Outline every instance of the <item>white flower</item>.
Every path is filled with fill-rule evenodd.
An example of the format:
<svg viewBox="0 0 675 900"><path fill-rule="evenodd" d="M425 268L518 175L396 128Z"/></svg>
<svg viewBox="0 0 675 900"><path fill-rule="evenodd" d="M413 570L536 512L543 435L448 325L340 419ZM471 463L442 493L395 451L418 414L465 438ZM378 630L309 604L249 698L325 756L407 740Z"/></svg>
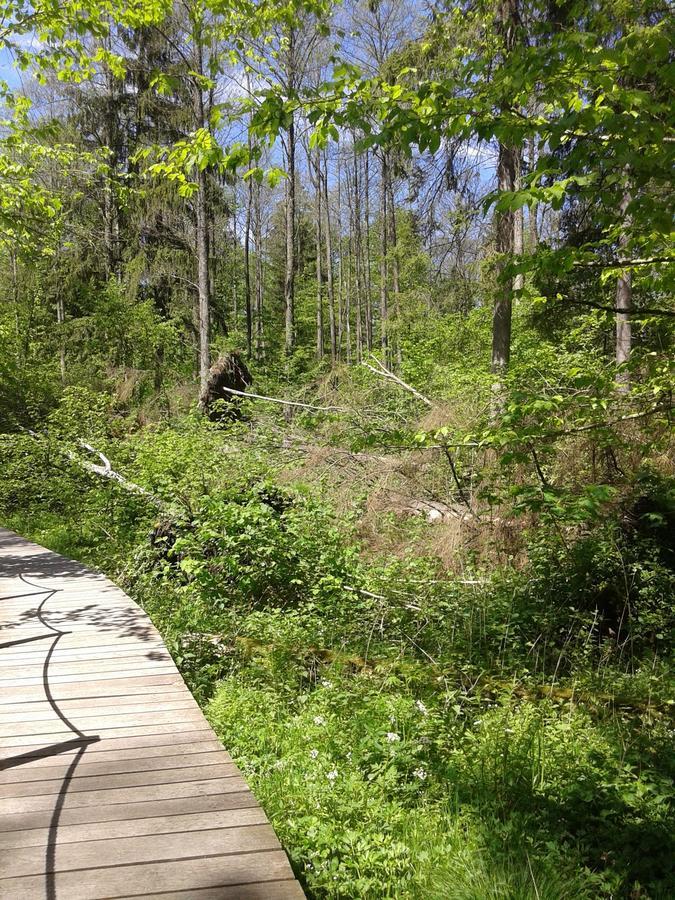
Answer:
<svg viewBox="0 0 675 900"><path fill-rule="evenodd" d="M332 769L327 773L327 777L330 782L334 782L337 778L339 773L336 769Z"/></svg>
<svg viewBox="0 0 675 900"><path fill-rule="evenodd" d="M387 741L391 743L400 741L400 736L396 733L392 732L388 732L386 736Z"/></svg>
<svg viewBox="0 0 675 900"><path fill-rule="evenodd" d="M420 767L415 769L413 773L414 776L423 781L427 778L427 773L425 769Z"/></svg>
<svg viewBox="0 0 675 900"><path fill-rule="evenodd" d="M326 724L326 719L322 716L315 716L313 720L315 725L320 726L322 726Z"/></svg>
<svg viewBox="0 0 675 900"><path fill-rule="evenodd" d="M333 682L327 679L323 679L320 683L325 688L332 688L333 686Z"/></svg>
<svg viewBox="0 0 675 900"><path fill-rule="evenodd" d="M282 759L277 759L273 765L274 770L281 770L283 769L285 765L285 761Z"/></svg>
<svg viewBox="0 0 675 900"><path fill-rule="evenodd" d="M425 705L421 700L416 700L415 705L418 711L424 715L427 715L428 711L427 707Z"/></svg>
<svg viewBox="0 0 675 900"><path fill-rule="evenodd" d="M316 759L319 755L319 751L316 749L312 749L309 753L311 759Z"/></svg>

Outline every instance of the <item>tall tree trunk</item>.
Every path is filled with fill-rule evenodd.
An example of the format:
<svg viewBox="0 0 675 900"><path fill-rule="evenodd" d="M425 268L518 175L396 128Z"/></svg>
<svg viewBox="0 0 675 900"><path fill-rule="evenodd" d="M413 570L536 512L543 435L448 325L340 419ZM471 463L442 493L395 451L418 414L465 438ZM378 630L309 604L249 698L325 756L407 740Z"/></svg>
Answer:
<svg viewBox="0 0 675 900"><path fill-rule="evenodd" d="M104 175L103 196L105 260L107 278L121 277L118 264L119 254L119 211L113 185L113 181L119 164L120 146L117 102L118 90L118 80L106 65L104 74L105 82L105 105L103 138L108 154L108 168ZM110 36L104 39L105 49L111 50L112 46Z"/></svg>
<svg viewBox="0 0 675 900"><path fill-rule="evenodd" d="M354 239L355 287L355 321L356 355L357 364L361 362L363 350L363 336L362 307L363 285L361 247L360 198L360 191L358 161L356 153L354 152L353 205L350 201L350 229Z"/></svg>
<svg viewBox="0 0 675 900"><path fill-rule="evenodd" d="M390 168L387 187L389 222L389 245L391 257L392 283L394 306L394 315L397 328L396 343L396 359L399 371L402 363L402 354L400 340L401 335L400 284L400 275L397 240L396 210L394 200L393 186L391 174Z"/></svg>
<svg viewBox="0 0 675 900"><path fill-rule="evenodd" d="M537 202L533 201L528 210L528 234L530 251L534 252L537 248L539 241L537 217ZM530 172L533 172L536 166L536 146L535 137L533 134L529 139L528 159Z"/></svg>
<svg viewBox="0 0 675 900"><path fill-rule="evenodd" d="M366 338L368 350L372 352L373 344L373 317L371 283L370 231L370 199L369 176L369 152L366 148L365 154L364 167L365 167L364 178L365 228L365 290Z"/></svg>
<svg viewBox="0 0 675 900"><path fill-rule="evenodd" d="M244 245L245 301L246 327L246 335L247 357L250 359L252 355L252 307L251 276L250 253L250 245L253 199L253 178L248 178L247 204L245 224Z"/></svg>
<svg viewBox="0 0 675 900"><path fill-rule="evenodd" d="M316 314L316 354L317 360L322 360L324 352L323 315L322 255L323 250L322 231L322 213L321 168L320 151L317 150L315 166L315 201L316 223Z"/></svg>
<svg viewBox="0 0 675 900"><path fill-rule="evenodd" d="M617 280L616 297L616 363L618 370L616 378L619 391L625 394L630 391L630 377L628 371L620 371L630 360L632 348L632 329L630 316L632 309L632 276L630 271L626 270L621 272ZM620 209L621 217L625 219L627 209L631 199L630 191L626 189L621 200ZM627 244L627 233L623 229L619 241L619 255L623 257Z"/></svg>
<svg viewBox="0 0 675 900"><path fill-rule="evenodd" d="M352 282L352 229L350 220L347 242L347 266L346 289L344 305L344 326L346 345L346 361L348 365L352 362L351 348L351 304Z"/></svg>
<svg viewBox="0 0 675 900"><path fill-rule="evenodd" d="M388 213L387 193L388 171L386 153L383 151L381 161L381 189L380 230L380 341L382 350L386 361L388 344L387 328L388 324L388 262L387 258L388 250L388 227L387 223Z"/></svg>
<svg viewBox="0 0 675 900"><path fill-rule="evenodd" d="M208 263L209 249L206 171L199 170L197 175L196 214L196 242L198 277L198 299L199 366L200 394L203 394L207 386L210 364L210 283Z"/></svg>
<svg viewBox="0 0 675 900"><path fill-rule="evenodd" d="M232 315L233 329L236 331L238 327L239 311L238 306L238 267L237 263L238 237L237 227L238 227L236 198L236 194L233 199L232 218L232 264L231 268L232 304ZM225 309L223 317L224 321L227 321L227 313ZM210 220L208 225L212 225L212 220Z"/></svg>
<svg viewBox="0 0 675 900"><path fill-rule="evenodd" d="M493 314L492 372L499 376L505 374L510 360L512 305L512 284L502 277L497 288ZM501 277L514 247L514 214L510 211L496 213L496 249L500 257L497 274ZM513 149L500 144L497 170L499 191L513 191L515 186L515 153Z"/></svg>
<svg viewBox="0 0 675 900"><path fill-rule="evenodd" d="M200 400L207 387L210 365L210 335L211 289L209 266L210 244L210 221L208 205L208 186L206 169L197 167L196 177L197 181L195 220L195 248L197 261L198 309L198 341ZM199 79L194 79L192 86L193 114L195 128L208 128L208 117L203 88ZM201 77L204 73L204 57L203 22L194 20L192 37L195 54L195 71Z"/></svg>
<svg viewBox="0 0 675 900"><path fill-rule="evenodd" d="M56 313L59 341L59 352L60 374L62 384L66 383L66 351L64 327L65 321L65 308L63 296L60 288L58 288L56 298Z"/></svg>
<svg viewBox="0 0 675 900"><path fill-rule="evenodd" d="M499 283L497 287L493 312L493 323L491 368L497 379L493 387L493 414L499 414L505 402L503 380L510 362L513 288L511 281L503 277L504 270L514 249L514 213L508 210L496 213L496 250L499 255L498 269ZM515 44L515 33L518 22L518 0L499 0L498 13L498 26L503 42L503 56L508 56ZM516 182L517 150L500 142L498 153L497 180L499 192L514 191Z"/></svg>
<svg viewBox="0 0 675 900"><path fill-rule="evenodd" d="M335 315L335 303L333 277L332 250L331 222L328 189L328 167L327 160L324 156L324 178L323 182L324 198L324 229L326 260L327 292L331 354L331 359L333 366L337 359L337 339Z"/></svg>
<svg viewBox="0 0 675 900"><path fill-rule="evenodd" d="M287 132L287 171L285 221L286 236L284 292L285 314L285 349L287 354L292 353L295 345L295 317L294 304L295 282L295 225L296 215L295 211L296 201L295 168L295 124L292 117Z"/></svg>
<svg viewBox="0 0 675 900"><path fill-rule="evenodd" d="M514 223L513 252L515 257L522 257L524 250L524 209L521 207L514 212ZM522 176L523 156L522 151L516 154L516 188L519 190L522 186ZM524 277L522 273L517 273L514 278L513 287L515 291L519 291L523 289L524 285Z"/></svg>
<svg viewBox="0 0 675 900"><path fill-rule="evenodd" d="M254 222L253 229L254 233L255 255L255 338L256 357L259 362L265 358L264 337L263 304L264 295L262 243L262 224L261 191L260 186L257 182L254 186Z"/></svg>
<svg viewBox="0 0 675 900"><path fill-rule="evenodd" d="M337 232L338 242L338 286L337 309L337 317L338 327L337 342L338 360L341 356L342 350L343 318L344 265L343 240L341 231L342 215L342 192L341 188L342 176L339 152L337 160L337 192L338 226Z"/></svg>

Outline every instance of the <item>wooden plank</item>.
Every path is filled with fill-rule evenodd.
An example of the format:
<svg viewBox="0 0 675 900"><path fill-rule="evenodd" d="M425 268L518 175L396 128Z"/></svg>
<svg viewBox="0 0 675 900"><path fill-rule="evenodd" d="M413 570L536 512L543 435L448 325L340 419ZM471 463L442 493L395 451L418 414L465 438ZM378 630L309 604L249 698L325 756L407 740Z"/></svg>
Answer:
<svg viewBox="0 0 675 900"><path fill-rule="evenodd" d="M227 778L240 775L234 763L222 763L188 768L158 768L136 772L81 774L77 766L68 783L68 797L80 791L100 790L125 787L148 786L156 784L170 784L176 782L183 784L206 779ZM63 786L63 777L42 782L37 785L33 782L20 782L0 783L0 798L16 798L50 794L59 794Z"/></svg>
<svg viewBox="0 0 675 900"><path fill-rule="evenodd" d="M166 735L177 733L187 733L195 737L198 733L211 731L205 720L202 724L198 720L193 722L174 722L163 724L135 726L122 726L115 728L98 727L90 736L102 738L142 736L148 734L155 736ZM69 730L64 725L62 730L37 735L13 736L0 738L0 750L12 750L13 755L20 752L20 748L30 747L37 749L43 744L51 744L68 740L73 737L73 732Z"/></svg>
<svg viewBox="0 0 675 900"><path fill-rule="evenodd" d="M179 753L199 754L216 751L230 761L229 755L224 751L215 737L207 732L202 740L196 742L194 734L190 731L184 735L157 736L161 743L151 744L152 736L130 739L105 739L95 744L88 745L81 765L96 761L113 762L118 761L123 764L127 761L149 760L155 757L165 758L173 754ZM55 753L44 756L30 757L23 759L20 766L7 769L2 777L6 777L18 768L27 774L43 768L53 767L59 760L70 760L74 754L74 749L64 753ZM140 740L143 744L133 745ZM3 763L0 759L0 769Z"/></svg>
<svg viewBox="0 0 675 900"><path fill-rule="evenodd" d="M188 782L151 785L138 785L130 787L90 789L72 794L68 793L68 808L73 809L84 806L112 805L123 803L197 796L212 793L231 793L247 789L245 783L239 774L225 778L206 778ZM54 804L53 794L36 794L29 797L7 798L3 801L3 814L7 815L23 811L27 812L52 809Z"/></svg>
<svg viewBox="0 0 675 900"><path fill-rule="evenodd" d="M133 837L137 835L156 835L175 832L193 832L216 828L223 829L252 825L264 824L268 821L263 810L257 806L252 807L211 811L207 813L179 814L168 816L154 816L150 818L90 823L82 825L58 825L58 845L108 839ZM33 829L0 833L0 853L15 849L34 846L44 847L48 841L49 831L46 827Z"/></svg>
<svg viewBox="0 0 675 900"><path fill-rule="evenodd" d="M105 715L78 714L73 717L73 723L81 730L86 732L131 726L138 726L147 725L151 727L160 724L165 724L179 721L183 723L202 723L203 715L199 709L190 705L178 710L166 710L161 706L151 711L130 713L112 711ZM29 735L36 735L53 732L55 725L60 721L52 709L52 715L47 719L17 723L12 726L12 734L16 736Z"/></svg>
<svg viewBox="0 0 675 900"><path fill-rule="evenodd" d="M215 748L210 752L173 755L164 755L160 758L155 757L145 758L119 759L116 754L110 759L99 761L95 758L91 759L84 754L76 767L78 777L115 774L172 769L197 768L231 761L221 749ZM4 772L0 784L41 781L59 780L70 763L73 755L71 752L59 765L44 766L35 770L26 764Z"/></svg>
<svg viewBox="0 0 675 900"><path fill-rule="evenodd" d="M83 871L59 872L55 878L55 895L73 900L98 900L102 897L113 898L129 895L129 888L133 886L132 896L139 897L147 896L149 892L192 891L205 888L259 884L278 881L288 877L289 865L283 851L264 851L262 852L156 862L126 866L121 865L87 870L88 879ZM44 895L45 875L32 875L0 880L0 894L5 889L8 900L33 900ZM263 887L259 895L260 900L267 897ZM103 885L105 893L101 894Z"/></svg>
<svg viewBox="0 0 675 900"><path fill-rule="evenodd" d="M175 667L169 662L153 665L148 661L147 667L143 665L143 671L139 672L138 668L130 668L117 671L85 671L81 673L75 672L50 676L49 683L51 687L59 686L63 684L76 684L82 681L82 674L86 675L87 682L116 680L123 678L147 678L153 675L175 675ZM19 677L12 675L0 679L0 691L18 687L44 684L44 679L41 673L36 672L35 676L25 676Z"/></svg>
<svg viewBox="0 0 675 900"><path fill-rule="evenodd" d="M166 675L146 676L143 681L139 681L138 677L109 679L103 682L86 679L77 681L72 684L61 684L53 693L57 699L64 700L70 698L93 700L100 697L128 696L134 694L142 694L146 696L154 696L173 690L178 686L184 688L184 684L176 672ZM23 688L15 687L0 693L0 707L25 703L45 699L43 682Z"/></svg>
<svg viewBox="0 0 675 900"><path fill-rule="evenodd" d="M159 707L155 700L148 700L147 697L139 696L130 698L117 698L101 702L97 707L97 713L104 716L116 712L132 713L137 712L148 712ZM44 700L23 705L20 712L12 711L3 711L0 707L0 726L14 722L40 721L48 717L46 713L53 715L53 711L48 702ZM177 690L162 697L161 710L189 708L198 708L196 703L192 697L186 696L185 691ZM62 711L69 714L78 711L91 709L91 699L76 699L72 700L61 701L59 705Z"/></svg>
<svg viewBox="0 0 675 900"><path fill-rule="evenodd" d="M115 653L108 650L99 654L84 648L70 653L64 652L58 646L58 653L50 661L50 670L59 671L68 669L72 665L86 665L97 670L101 670L110 667L127 667L147 659L155 662L171 660L171 656L168 652L157 647L149 650L144 647L136 647L125 652ZM49 648L48 644L42 653L29 656L24 656L11 659L3 659L3 671L7 670L22 675L24 670L44 665Z"/></svg>
<svg viewBox="0 0 675 900"><path fill-rule="evenodd" d="M147 801L138 801L107 805L76 807L63 807L59 817L59 829L65 825L92 823L104 823L116 821L130 821L140 818L167 818L177 814L185 814L193 812L206 812L255 807L259 806L247 788L229 793L213 793L187 798L157 798ZM38 829L48 829L53 821L53 806L47 809L30 811L24 810L14 814L4 813L0 821L0 833Z"/></svg>
<svg viewBox="0 0 675 900"><path fill-rule="evenodd" d="M86 841L75 844L59 844L59 851L54 860L54 871L67 871L98 868L108 865L122 866L142 863L147 861L176 860L194 857L197 844L192 832L173 832L160 835L136 835L132 837ZM200 830L198 837L200 856L210 856L281 849L273 830L268 823L227 829ZM45 862L42 848L27 848L13 851L0 861L0 877L7 878L38 874L45 872Z"/></svg>
<svg viewBox="0 0 675 900"><path fill-rule="evenodd" d="M268 881L263 884L239 885L230 887L226 886L185 891L171 891L159 894L142 894L144 900L302 900L305 896L297 881L285 880L281 881ZM115 900L130 900L140 895L127 895Z"/></svg>

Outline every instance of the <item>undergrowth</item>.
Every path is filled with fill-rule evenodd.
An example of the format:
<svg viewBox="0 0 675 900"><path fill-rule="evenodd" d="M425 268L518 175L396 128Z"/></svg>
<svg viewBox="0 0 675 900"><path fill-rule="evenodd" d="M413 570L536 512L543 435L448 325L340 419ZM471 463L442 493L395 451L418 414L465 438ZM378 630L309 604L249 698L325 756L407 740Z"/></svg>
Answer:
<svg viewBox="0 0 675 900"><path fill-rule="evenodd" d="M246 422L218 429L190 417L121 438L102 426L107 412L76 396L52 418L49 440L19 434L3 438L0 455L6 476L0 494L3 522L53 549L96 565L118 580L151 614L195 695L264 806L311 898L533 898L668 898L675 894L671 808L675 767L670 669L674 572L672 479L645 468L628 496L576 533L532 528L525 540L528 561L494 566L468 553L460 573L405 546L405 537L433 527L417 521L398 524L400 551L382 556L364 544L356 515L338 514L320 490L287 479L270 431L256 434ZM155 499L83 473L61 449L72 434L91 439Z"/></svg>

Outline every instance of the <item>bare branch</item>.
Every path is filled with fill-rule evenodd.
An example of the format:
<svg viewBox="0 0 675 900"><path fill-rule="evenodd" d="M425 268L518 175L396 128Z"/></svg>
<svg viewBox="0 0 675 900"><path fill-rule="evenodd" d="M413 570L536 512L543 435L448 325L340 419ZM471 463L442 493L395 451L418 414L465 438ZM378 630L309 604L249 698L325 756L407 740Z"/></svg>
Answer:
<svg viewBox="0 0 675 900"><path fill-rule="evenodd" d="M304 403L297 401L292 401L279 398L274 398L249 392L245 392L223 386L218 389L234 395L249 399L255 399L287 406L296 407L319 411L330 411L351 412L348 408L337 406L320 406Z"/></svg>
<svg viewBox="0 0 675 900"><path fill-rule="evenodd" d="M412 394L418 399L430 408L434 406L433 402L410 385L405 382L388 369L380 360L373 356L372 358L375 363L377 368L367 363L362 364L372 372L394 382L407 391Z"/></svg>

